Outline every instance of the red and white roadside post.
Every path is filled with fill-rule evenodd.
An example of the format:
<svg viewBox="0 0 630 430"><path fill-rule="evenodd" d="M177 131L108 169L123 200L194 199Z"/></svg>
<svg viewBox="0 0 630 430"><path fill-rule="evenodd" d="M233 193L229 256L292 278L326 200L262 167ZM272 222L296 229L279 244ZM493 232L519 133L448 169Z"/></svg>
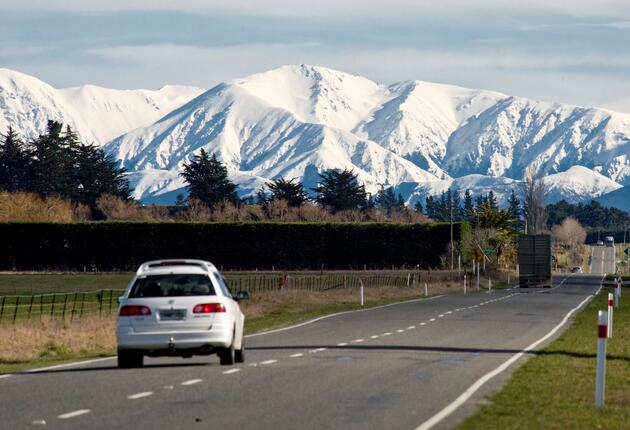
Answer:
<svg viewBox="0 0 630 430"><path fill-rule="evenodd" d="M607 317L608 322L607 337L610 338L612 337L613 319L613 293L608 293L608 304L607 311L608 319Z"/></svg>
<svg viewBox="0 0 630 430"><path fill-rule="evenodd" d="M598 311L598 336L597 353L596 376L595 399L595 403L597 407L603 407L604 403L605 383L606 357L606 349L608 330L608 316L606 311Z"/></svg>

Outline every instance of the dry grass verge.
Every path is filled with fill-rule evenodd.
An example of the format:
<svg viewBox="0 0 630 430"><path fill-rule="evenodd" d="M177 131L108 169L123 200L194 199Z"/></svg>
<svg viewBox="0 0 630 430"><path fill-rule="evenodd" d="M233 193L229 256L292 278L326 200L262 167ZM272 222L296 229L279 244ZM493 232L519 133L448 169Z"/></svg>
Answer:
<svg viewBox="0 0 630 430"><path fill-rule="evenodd" d="M114 326L116 316L90 316L73 322L66 320L19 321L15 324L0 324L0 372L8 372L35 366L82 358L114 355L116 344ZM241 306L247 318L246 332L251 333L295 323L325 314L360 309L358 288L341 288L332 290L319 292L297 291L266 292L253 295L250 301ZM369 307L422 297L418 288L400 287L381 287L379 288L366 288L364 292L365 306ZM429 295L461 292L461 283L446 283L429 285Z"/></svg>

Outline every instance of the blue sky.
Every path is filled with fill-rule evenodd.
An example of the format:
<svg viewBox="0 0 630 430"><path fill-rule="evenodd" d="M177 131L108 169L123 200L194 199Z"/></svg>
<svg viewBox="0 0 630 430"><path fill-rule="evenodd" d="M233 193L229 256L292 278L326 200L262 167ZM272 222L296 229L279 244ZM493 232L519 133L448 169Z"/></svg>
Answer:
<svg viewBox="0 0 630 430"><path fill-rule="evenodd" d="M530 98L587 105L607 105L630 97L630 8L624 5L625 0L574 1L448 0L434 1L416 0L362 1L302 0L214 1L186 0L92 1L74 0L0 0L1 23L0 30L0 65L34 75L56 87L74 86L88 83L117 88L157 88L165 84L186 84L208 88L220 82L290 63L316 64L363 75L384 83L410 79L419 79L494 90Z"/></svg>

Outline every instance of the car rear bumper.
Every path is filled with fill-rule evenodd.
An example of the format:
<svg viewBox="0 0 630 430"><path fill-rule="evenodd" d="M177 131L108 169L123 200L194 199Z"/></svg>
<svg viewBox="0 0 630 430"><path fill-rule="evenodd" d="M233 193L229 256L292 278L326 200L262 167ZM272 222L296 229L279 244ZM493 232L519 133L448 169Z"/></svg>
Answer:
<svg viewBox="0 0 630 430"><path fill-rule="evenodd" d="M186 349L195 350L205 348L209 349L216 348L223 348L231 346L233 334L231 328L213 328L209 330L198 331L166 332L135 332L132 327L125 326L123 327L117 327L116 333L117 337L118 348L123 349L131 349L151 351L169 350L173 351L188 350Z"/></svg>

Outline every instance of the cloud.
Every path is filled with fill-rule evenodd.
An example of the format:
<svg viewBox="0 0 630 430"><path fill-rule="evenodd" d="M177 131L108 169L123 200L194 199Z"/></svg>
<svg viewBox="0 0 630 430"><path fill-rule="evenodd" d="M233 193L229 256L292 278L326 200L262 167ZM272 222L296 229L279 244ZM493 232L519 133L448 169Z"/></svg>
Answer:
<svg viewBox="0 0 630 430"><path fill-rule="evenodd" d="M349 19L355 17L410 17L409 14L420 14L429 13L443 16L466 15L472 12L499 14L555 14L584 17L613 17L630 16L626 0L577 0L567 1L529 0L525 2L520 0L389 0L385 3L381 0L319 0L315 3L311 0L181 0L177 1L167 0L120 0L98 1L72 0L3 0L5 10L47 10L80 11L161 10L213 13L227 13L290 17L333 17L343 19Z"/></svg>

